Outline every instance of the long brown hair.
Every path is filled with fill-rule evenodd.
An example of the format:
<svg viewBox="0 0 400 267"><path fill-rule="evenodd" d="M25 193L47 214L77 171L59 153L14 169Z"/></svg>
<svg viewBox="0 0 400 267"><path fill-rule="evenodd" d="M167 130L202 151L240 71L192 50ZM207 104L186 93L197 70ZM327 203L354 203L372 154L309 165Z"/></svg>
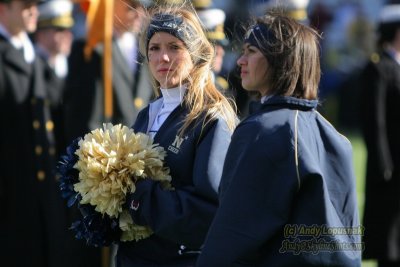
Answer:
<svg viewBox="0 0 400 267"><path fill-rule="evenodd" d="M147 34L149 27L151 18L156 14L169 14L182 17L186 24L188 24L195 33L190 35L190 40L183 40L191 56L194 66L188 77L180 83L187 85L188 89L184 99L184 103L190 110L186 117L183 125L180 131L181 134L193 123L198 119L204 116L203 126L213 120L220 118L225 120L230 130L234 129L237 123L236 108L234 103L219 92L214 83L212 77L212 64L214 56L214 48L207 38L196 14L188 5L180 6L159 6L152 9L149 19L143 28L140 39L140 50L142 54L147 60ZM160 95L160 84L152 77L156 95Z"/></svg>

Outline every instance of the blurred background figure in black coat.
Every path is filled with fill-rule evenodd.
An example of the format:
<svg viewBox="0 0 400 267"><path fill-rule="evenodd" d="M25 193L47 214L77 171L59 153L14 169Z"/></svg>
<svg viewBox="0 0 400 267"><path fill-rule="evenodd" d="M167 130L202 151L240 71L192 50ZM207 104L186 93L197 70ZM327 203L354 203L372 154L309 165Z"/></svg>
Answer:
<svg viewBox="0 0 400 267"><path fill-rule="evenodd" d="M57 123L52 117L50 106L52 102L47 90L46 69L45 62L39 58L28 35L36 30L39 13L37 6L38 1L0 0L0 120L2 124L0 135L0 160L1 164L0 181L0 208L1 212L0 229L0 258L1 266L25 267L47 267L78 266L70 264L69 244L66 237L68 228L66 207L59 193L55 169L57 158L57 136L54 131Z"/></svg>
<svg viewBox="0 0 400 267"><path fill-rule="evenodd" d="M400 126L398 117L400 112L400 4L391 4L383 7L380 16L378 31L377 53L372 54L370 61L365 68L361 76L361 106L362 130L368 151L364 218L365 234L364 238L365 248L364 259L378 259L378 267L387 266L400 266L400 169Z"/></svg>
<svg viewBox="0 0 400 267"><path fill-rule="evenodd" d="M224 31L224 24L226 16L225 12L221 9L213 7L211 0L193 0L192 3L197 12L198 16L206 30L206 35L208 39L214 46L215 51L215 55L212 67L213 67L214 80L218 90L227 96L232 97L232 93L229 89L229 85L228 82L221 72L225 53L225 48L229 43Z"/></svg>
<svg viewBox="0 0 400 267"><path fill-rule="evenodd" d="M143 108L151 98L153 93L147 69L141 66L141 61L137 47L137 34L140 29L145 11L142 1L134 0L114 0L112 60L113 114L111 118L106 118L104 108L104 91L102 62L104 46L100 44L95 47L88 62L84 56L84 49L86 40L79 39L74 41L69 60L69 71L67 77L64 97L67 141L71 141L77 137L81 136L96 128L101 127L103 122L109 121L115 124L120 123L128 126L132 126L139 110Z"/></svg>
<svg viewBox="0 0 400 267"><path fill-rule="evenodd" d="M45 59L48 64L54 71L57 77L62 78L66 77L68 71L67 56L69 55L73 39L71 29L74 24L74 20L72 17L72 11L73 5L70 0L50 0L39 4L39 16L37 30L34 35L34 39L39 56Z"/></svg>
<svg viewBox="0 0 400 267"><path fill-rule="evenodd" d="M66 145L65 139L63 119L62 98L65 78L68 72L68 67L67 58L70 52L73 39L71 29L74 24L74 20L72 17L72 11L73 5L71 0L51 0L42 2L38 5L39 15L37 29L33 35L33 39L37 55L45 62L45 78L47 82L47 89L50 100L50 104L53 120L56 121L54 130L57 136L58 152L63 153Z"/></svg>

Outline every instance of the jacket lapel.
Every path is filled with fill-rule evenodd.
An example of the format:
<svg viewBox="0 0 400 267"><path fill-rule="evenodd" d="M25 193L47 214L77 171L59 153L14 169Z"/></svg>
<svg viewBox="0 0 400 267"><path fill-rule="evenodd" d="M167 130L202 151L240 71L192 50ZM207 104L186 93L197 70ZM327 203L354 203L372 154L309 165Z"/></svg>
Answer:
<svg viewBox="0 0 400 267"><path fill-rule="evenodd" d="M11 88L17 102L21 103L21 102L25 101L29 94L31 83L31 79L32 65L25 62L22 53L16 49L4 39L0 39L3 44L3 50L4 48L2 65L5 82L5 86Z"/></svg>
<svg viewBox="0 0 400 267"><path fill-rule="evenodd" d="M22 72L28 75L29 75L31 70L30 65L24 60L23 55L21 52L10 45L7 50L4 56L4 62L10 66L14 68L20 72Z"/></svg>

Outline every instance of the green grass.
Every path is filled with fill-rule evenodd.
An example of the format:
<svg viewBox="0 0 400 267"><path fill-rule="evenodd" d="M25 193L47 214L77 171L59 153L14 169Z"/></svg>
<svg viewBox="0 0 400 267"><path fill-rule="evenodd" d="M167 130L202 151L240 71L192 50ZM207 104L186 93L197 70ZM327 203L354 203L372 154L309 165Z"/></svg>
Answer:
<svg viewBox="0 0 400 267"><path fill-rule="evenodd" d="M357 195L359 208L360 218L362 218L364 209L364 202L365 177L366 155L366 150L365 145L362 138L358 133L352 133L347 135L347 136L352 144L353 148L353 161L356 178Z"/></svg>
<svg viewBox="0 0 400 267"><path fill-rule="evenodd" d="M360 218L362 219L364 208L364 198L365 200L364 194L365 178L366 156L367 155L365 145L363 140L361 136L358 132L352 132L346 133L344 132L345 136L349 139L352 144L353 148L353 160L356 178L356 182L358 203ZM362 267L377 267L377 262L369 260L362 262Z"/></svg>

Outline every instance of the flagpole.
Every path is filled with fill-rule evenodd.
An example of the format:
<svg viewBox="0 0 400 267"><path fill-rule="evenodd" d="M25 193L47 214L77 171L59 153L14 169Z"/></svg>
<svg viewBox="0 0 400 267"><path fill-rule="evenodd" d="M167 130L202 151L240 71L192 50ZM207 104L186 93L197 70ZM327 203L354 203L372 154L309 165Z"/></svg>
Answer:
<svg viewBox="0 0 400 267"><path fill-rule="evenodd" d="M105 117L106 121L111 122L113 114L113 103L112 80L112 42L113 20L113 14L114 0L103 0L105 5L104 34L104 43L103 66L104 92L104 105Z"/></svg>

